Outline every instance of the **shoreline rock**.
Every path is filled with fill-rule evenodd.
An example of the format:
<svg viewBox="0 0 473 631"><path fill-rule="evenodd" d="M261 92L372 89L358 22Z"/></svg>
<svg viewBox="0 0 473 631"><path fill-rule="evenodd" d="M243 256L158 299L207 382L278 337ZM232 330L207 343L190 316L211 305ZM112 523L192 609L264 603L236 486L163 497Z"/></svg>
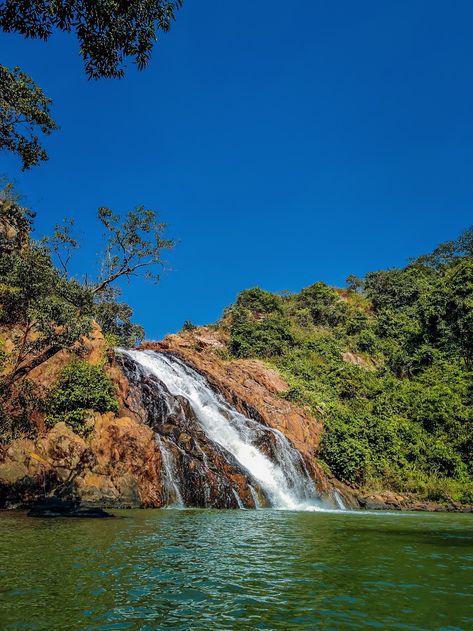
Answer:
<svg viewBox="0 0 473 631"><path fill-rule="evenodd" d="M73 500L69 501L54 497L50 497L34 503L31 507L26 516L37 518L55 518L59 517L76 518L92 518L96 519L113 518L112 514L99 507L85 505Z"/></svg>

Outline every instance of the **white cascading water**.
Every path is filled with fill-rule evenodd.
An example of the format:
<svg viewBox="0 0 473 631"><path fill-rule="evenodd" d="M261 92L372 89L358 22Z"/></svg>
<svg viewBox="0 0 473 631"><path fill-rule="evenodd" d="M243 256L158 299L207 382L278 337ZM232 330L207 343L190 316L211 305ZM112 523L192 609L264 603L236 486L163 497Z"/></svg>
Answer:
<svg viewBox="0 0 473 631"><path fill-rule="evenodd" d="M159 435L156 434L156 442L161 454L164 473L164 485L167 492L169 505L179 507L183 507L184 503L177 483L176 483L174 471L174 465L169 451L165 447Z"/></svg>
<svg viewBox="0 0 473 631"><path fill-rule="evenodd" d="M307 472L300 454L293 448L281 432L263 426L255 421L244 416L226 402L224 398L212 390L206 379L175 356L151 351L124 351L120 349L121 353L125 354L141 367L144 372L155 376L165 385L173 396L181 396L188 400L201 427L209 439L231 454L236 460L260 486L272 507L283 509L306 510L315 510L319 508L314 485ZM274 462L256 447L255 443L263 431L274 434Z"/></svg>

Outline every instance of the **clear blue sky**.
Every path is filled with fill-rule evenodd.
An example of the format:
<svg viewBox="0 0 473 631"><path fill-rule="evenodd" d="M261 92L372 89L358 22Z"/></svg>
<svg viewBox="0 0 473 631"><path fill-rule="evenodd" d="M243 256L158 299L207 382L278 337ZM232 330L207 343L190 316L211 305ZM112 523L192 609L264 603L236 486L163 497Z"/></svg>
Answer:
<svg viewBox="0 0 473 631"><path fill-rule="evenodd" d="M341 286L348 274L404 264L408 257L428 251L441 241L453 238L472 223L473 179L473 4L470 0L449 2L428 0L370 1L275 0L187 0L173 28L156 46L150 68L140 73L130 64L126 80L88 82L72 35L57 35L46 44L3 33L0 38L1 61L6 66L21 65L54 100L53 114L62 129L47 140L50 162L21 175L17 160L0 153L0 172L14 179L29 205L38 212L38 233L46 232L65 215L73 215L86 243L76 267L91 267L99 247L99 231L94 219L97 206L106 205L121 213L141 203L158 210L180 243L170 258L173 268L156 288L140 282L124 287L124 296L135 308L136 320L145 325L149 339L178 330L186 318L200 324L215 321L240 290L257 285L269 290L298 289L318 280Z"/></svg>

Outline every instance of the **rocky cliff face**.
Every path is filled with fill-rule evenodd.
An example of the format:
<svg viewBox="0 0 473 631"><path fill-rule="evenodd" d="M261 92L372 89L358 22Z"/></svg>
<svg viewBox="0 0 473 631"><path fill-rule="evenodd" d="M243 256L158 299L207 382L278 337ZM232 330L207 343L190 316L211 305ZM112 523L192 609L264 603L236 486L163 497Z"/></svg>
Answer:
<svg viewBox="0 0 473 631"><path fill-rule="evenodd" d="M162 466L160 452L155 443L153 431L134 416L107 414L94 414L90 421L91 432L85 439L75 433L64 423L58 423L51 429L47 430L41 417L34 420L38 430L37 439L18 439L0 447L0 507L10 507L27 504L50 493L66 498L77 497L91 504L130 507L162 506L163 499L160 494ZM41 388L47 389L54 383L60 372L72 358L73 352L63 350L34 370L29 377ZM85 340L81 350L81 357L95 365L105 360L107 354L105 340L99 328L95 327L91 336ZM113 360L109 360L107 368L117 383L118 390L123 387L124 379L119 370L114 367Z"/></svg>
<svg viewBox="0 0 473 631"><path fill-rule="evenodd" d="M35 439L18 439L0 447L0 508L26 505L49 494L65 498L78 498L89 504L110 507L160 507L174 502L185 505L230 508L263 506L269 501L258 483L225 448L211 440L185 397L172 395L160 378L139 370L127 355L107 353L105 340L97 327L85 344L82 356L93 365L106 360L106 371L115 383L120 404L118 413L94 414L90 421L90 433L83 438L62 422L47 430L41 420L37 421L38 435ZM317 460L322 424L305 411L280 396L289 387L280 375L262 362L254 360L225 360L225 333L209 328L200 329L169 336L164 341L144 343L143 350L152 350L180 358L206 379L211 388L243 415L268 431L261 432L257 441L258 449L271 459L275 459L277 448L274 430L281 432L300 455L300 476L309 473L321 498L333 503L336 494L350 507L437 509L435 505L416 502L411 498L389 494L363 496L348 488L326 473ZM37 384L45 388L49 387L72 357L64 350L35 371L32 376Z"/></svg>
<svg viewBox="0 0 473 631"><path fill-rule="evenodd" d="M112 507L156 507L179 501L186 505L235 508L242 504L249 507L265 504L266 498L258 486L234 459L203 432L187 400L181 397L171 397L159 380L139 373L126 357L109 355L106 369L116 385L120 405L119 414L95 414L91 421L91 433L85 438L76 434L63 422L47 431L40 419L37 439L18 439L2 447L0 454L0 507L26 504L49 493L64 497L78 497L87 503ZM317 419L278 396L288 388L281 376L258 361L224 361L220 356L223 344L217 332L204 328L196 332L170 336L160 343L148 343L143 347L177 354L189 365L205 375L212 387L240 412L265 426L281 431L299 452L321 495L329 497L336 481L328 479L317 463L316 456L321 427ZM70 361L70 353L63 351L47 362L32 375L36 383L46 388L53 383L60 371ZM102 361L106 352L104 338L97 327L85 346L84 356L91 364ZM274 449L274 434L267 432L258 447L270 457ZM342 486L337 486L349 503L351 499ZM175 480L170 482L170 466Z"/></svg>
<svg viewBox="0 0 473 631"><path fill-rule="evenodd" d="M148 342L142 345L143 349L174 353L180 357L189 365L205 376L214 389L221 393L238 411L255 419L266 426L280 431L301 454L321 496L330 498L334 487L344 498L346 504L352 505L355 501L350 490L333 478L326 475L317 461L317 454L322 428L322 424L304 410L282 398L281 393L288 391L288 385L279 373L258 360L235 360L229 361L222 359L226 345L221 331L214 329L203 327L193 331L168 336L161 342Z"/></svg>

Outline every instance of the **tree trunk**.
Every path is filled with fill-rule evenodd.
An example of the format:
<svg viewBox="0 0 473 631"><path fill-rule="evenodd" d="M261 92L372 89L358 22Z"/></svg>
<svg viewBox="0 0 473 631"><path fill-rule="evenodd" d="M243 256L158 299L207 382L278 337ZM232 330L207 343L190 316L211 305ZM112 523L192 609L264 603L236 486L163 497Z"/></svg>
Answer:
<svg viewBox="0 0 473 631"><path fill-rule="evenodd" d="M20 366L11 374L6 376L6 380L10 385L29 374L34 369L52 357L62 349L62 346L54 345L46 349L39 355L33 358L27 363Z"/></svg>

